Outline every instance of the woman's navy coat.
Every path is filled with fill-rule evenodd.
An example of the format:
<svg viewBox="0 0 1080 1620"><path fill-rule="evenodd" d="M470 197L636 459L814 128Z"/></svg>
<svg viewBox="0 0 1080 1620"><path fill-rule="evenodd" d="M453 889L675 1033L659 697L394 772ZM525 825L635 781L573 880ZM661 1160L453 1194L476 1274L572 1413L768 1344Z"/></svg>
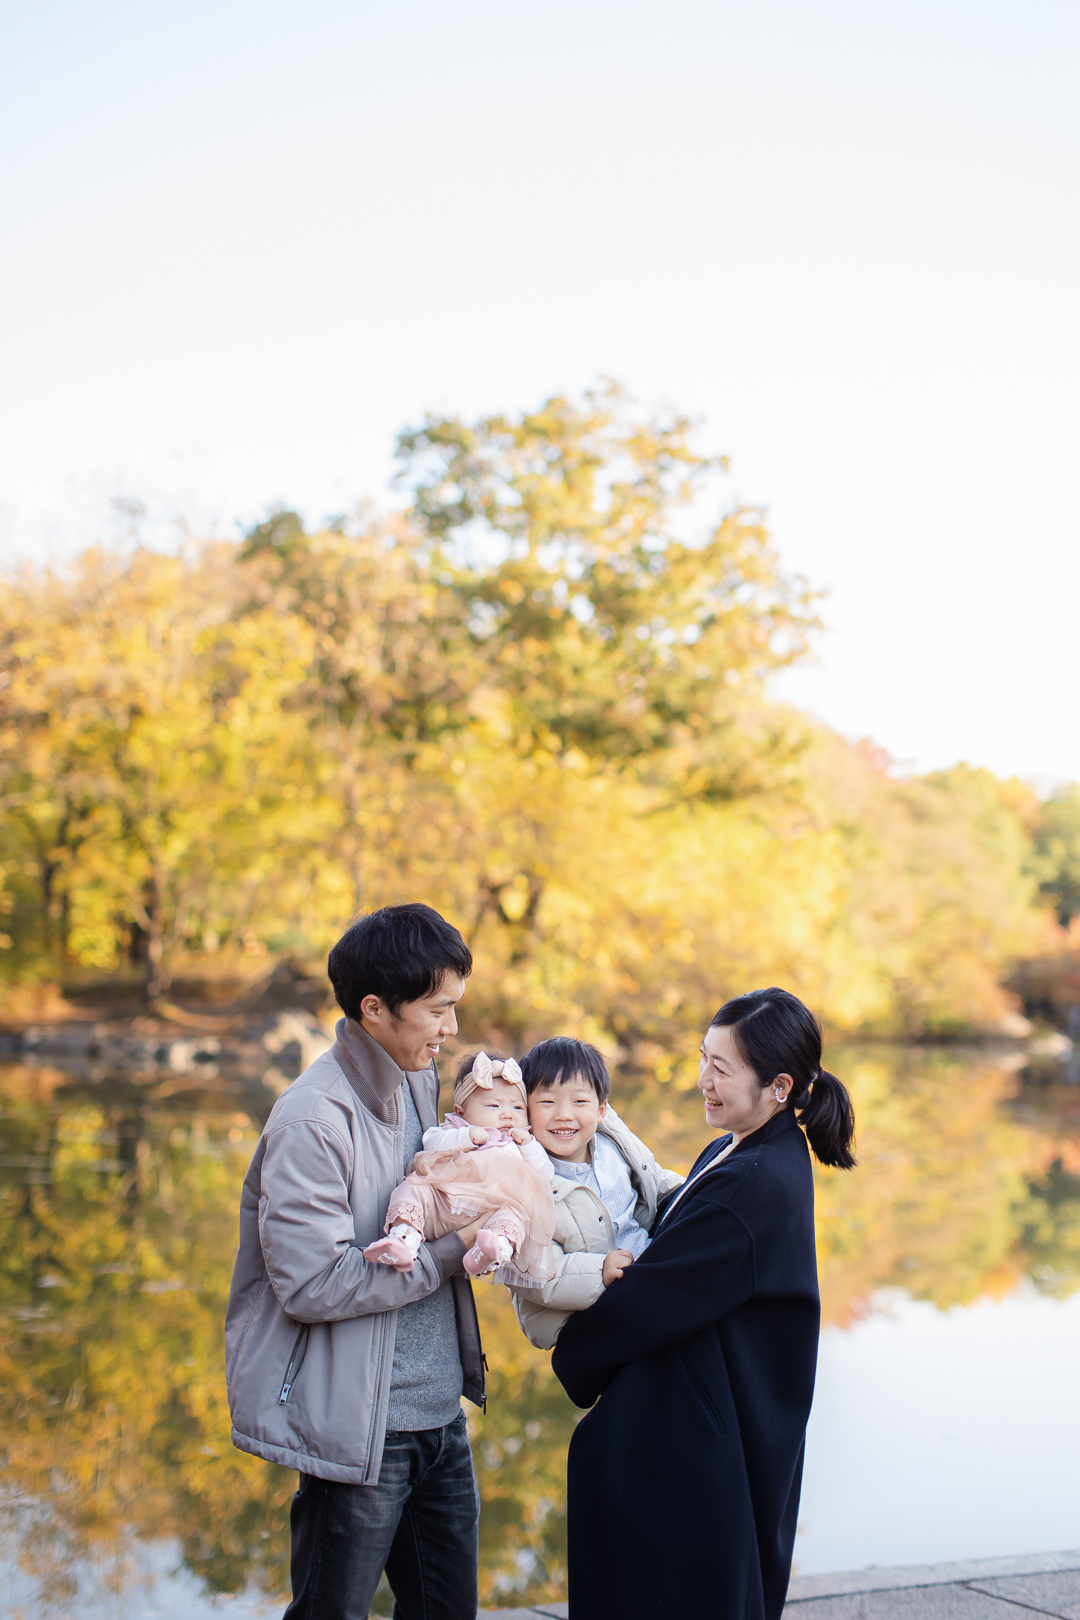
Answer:
<svg viewBox="0 0 1080 1620"><path fill-rule="evenodd" d="M684 1195L639 1260L592 1307L569 1319L553 1354L553 1369L577 1406L597 1404L578 1425L570 1446L568 1470L570 1620L674 1620L675 1615L722 1620L779 1620L788 1584L799 1501L805 1432L813 1393L819 1324L811 1168L807 1143L792 1113L784 1110L739 1143L728 1158ZM709 1145L694 1169L718 1155L730 1137Z"/></svg>

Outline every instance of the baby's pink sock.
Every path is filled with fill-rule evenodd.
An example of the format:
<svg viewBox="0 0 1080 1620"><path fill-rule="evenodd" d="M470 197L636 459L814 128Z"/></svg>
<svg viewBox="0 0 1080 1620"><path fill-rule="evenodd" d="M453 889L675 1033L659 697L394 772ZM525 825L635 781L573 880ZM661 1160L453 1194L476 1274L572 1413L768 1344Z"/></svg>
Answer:
<svg viewBox="0 0 1080 1620"><path fill-rule="evenodd" d="M513 1254L513 1249L509 1240L504 1236L481 1227L478 1231L475 1246L468 1251L463 1260L463 1266L468 1274L477 1277L486 1275L511 1259Z"/></svg>

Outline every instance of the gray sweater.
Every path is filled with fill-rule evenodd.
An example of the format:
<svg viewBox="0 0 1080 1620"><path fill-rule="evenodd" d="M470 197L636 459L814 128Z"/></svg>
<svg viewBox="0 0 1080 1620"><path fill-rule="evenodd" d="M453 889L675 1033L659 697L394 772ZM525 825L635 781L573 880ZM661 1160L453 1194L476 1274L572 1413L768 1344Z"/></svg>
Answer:
<svg viewBox="0 0 1080 1620"><path fill-rule="evenodd" d="M387 1416L387 1431L414 1431L440 1427L452 1421L459 1411L463 1380L452 1286L447 1280L435 1292L399 1308ZM403 1084L398 1092L403 1104L404 1161L407 1168L422 1146L422 1127L408 1084Z"/></svg>

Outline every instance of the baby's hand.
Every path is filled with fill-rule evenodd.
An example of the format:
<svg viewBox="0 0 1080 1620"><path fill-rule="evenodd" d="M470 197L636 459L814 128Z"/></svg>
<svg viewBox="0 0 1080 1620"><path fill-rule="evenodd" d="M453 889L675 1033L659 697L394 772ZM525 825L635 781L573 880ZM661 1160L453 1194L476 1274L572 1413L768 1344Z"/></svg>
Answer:
<svg viewBox="0 0 1080 1620"><path fill-rule="evenodd" d="M488 1139L487 1132L483 1127L471 1126L468 1133L470 1142L476 1146L480 1146L485 1145Z"/></svg>
<svg viewBox="0 0 1080 1620"><path fill-rule="evenodd" d="M510 1133L513 1141L518 1145L523 1145L530 1140L530 1131L524 1128L517 1127L512 1129Z"/></svg>
<svg viewBox="0 0 1080 1620"><path fill-rule="evenodd" d="M628 1250L616 1249L608 1253L603 1262L602 1277L605 1288L610 1286L613 1281L621 1278L624 1272L633 1262L634 1257Z"/></svg>

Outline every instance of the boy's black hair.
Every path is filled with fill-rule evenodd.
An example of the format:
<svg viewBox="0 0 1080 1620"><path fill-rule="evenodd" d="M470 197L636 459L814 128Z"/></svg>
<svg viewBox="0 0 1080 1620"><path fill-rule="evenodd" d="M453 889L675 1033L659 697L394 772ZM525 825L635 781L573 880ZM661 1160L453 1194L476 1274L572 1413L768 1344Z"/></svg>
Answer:
<svg viewBox="0 0 1080 1620"><path fill-rule="evenodd" d="M594 1046L568 1037L554 1037L536 1044L519 1062L527 1094L532 1094L539 1086L553 1085L568 1081L579 1075L590 1082L599 1100L605 1102L610 1092L610 1081L604 1058Z"/></svg>
<svg viewBox="0 0 1080 1620"><path fill-rule="evenodd" d="M472 956L459 931L426 904L414 903L379 909L353 923L329 953L328 972L337 1002L346 1016L360 1021L360 1004L367 995L377 995L396 1019L403 1005L434 993L446 972L466 978L472 969Z"/></svg>

